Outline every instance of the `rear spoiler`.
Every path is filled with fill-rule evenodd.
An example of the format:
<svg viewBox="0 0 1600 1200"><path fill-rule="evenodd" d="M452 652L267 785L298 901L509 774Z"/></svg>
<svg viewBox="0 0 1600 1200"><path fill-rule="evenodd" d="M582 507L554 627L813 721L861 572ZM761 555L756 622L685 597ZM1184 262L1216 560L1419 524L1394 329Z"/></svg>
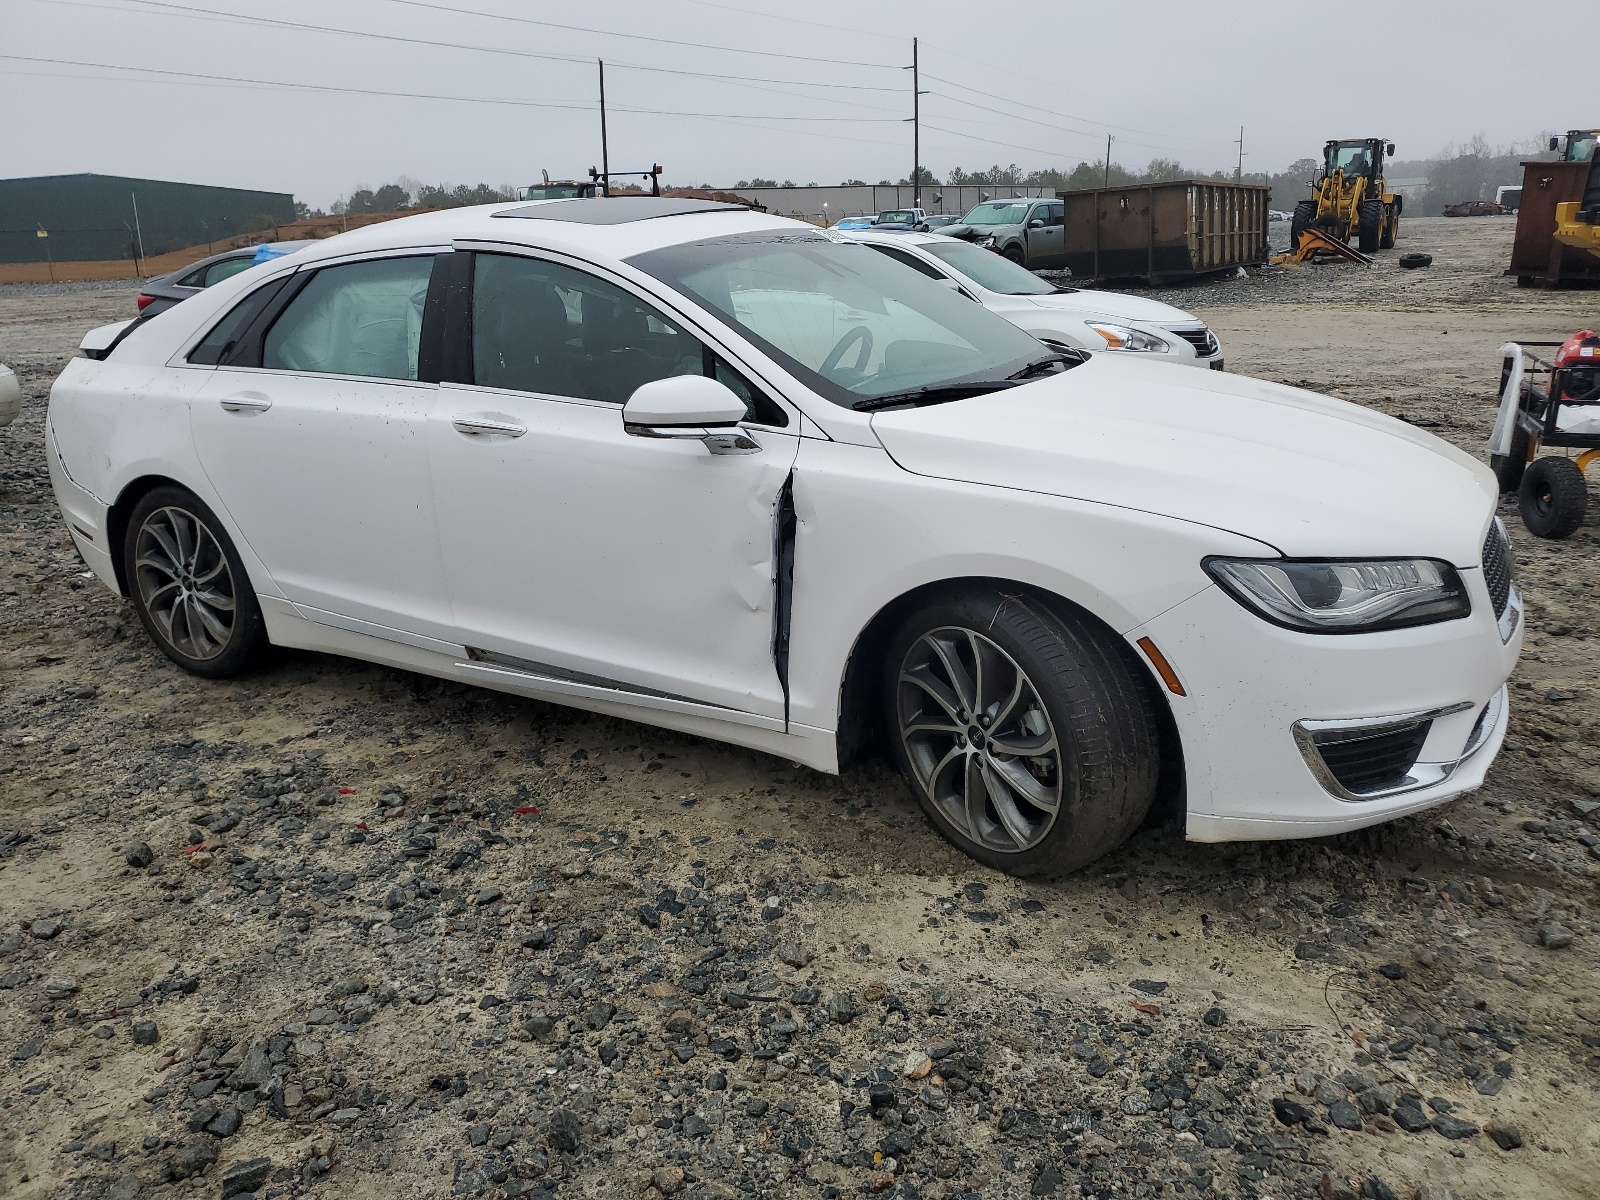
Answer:
<svg viewBox="0 0 1600 1200"><path fill-rule="evenodd" d="M86 333L80 343L79 348L87 358L94 360L104 360L128 334L145 319L141 317L125 321L112 323L95 328Z"/></svg>

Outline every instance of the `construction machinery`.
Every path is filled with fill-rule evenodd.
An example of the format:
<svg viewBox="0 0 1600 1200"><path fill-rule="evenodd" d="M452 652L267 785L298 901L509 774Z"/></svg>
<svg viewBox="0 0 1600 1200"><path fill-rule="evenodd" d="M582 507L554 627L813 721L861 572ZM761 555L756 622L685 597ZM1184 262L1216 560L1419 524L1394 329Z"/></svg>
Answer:
<svg viewBox="0 0 1600 1200"><path fill-rule="evenodd" d="M1582 525L1587 507L1586 468L1600 457L1600 334L1582 329L1562 342L1508 343L1501 348L1500 406L1489 442L1490 465L1503 493L1517 493L1522 522L1536 537L1556 539L1569 537ZM1547 446L1578 452L1575 457L1539 454Z"/></svg>
<svg viewBox="0 0 1600 1200"><path fill-rule="evenodd" d="M1600 129L1576 129L1549 139L1549 150L1560 156L1554 161L1526 161L1510 267L1505 274L1516 276L1518 287L1600 284L1600 171L1596 147L1600 142Z"/></svg>
<svg viewBox="0 0 1600 1200"><path fill-rule="evenodd" d="M1316 231L1343 243L1354 242L1360 253L1367 255L1394 247L1404 198L1388 190L1384 175L1384 158L1394 155L1394 144L1378 138L1345 140L1330 140L1325 144L1322 170L1312 183L1314 198L1297 202L1291 220L1291 252L1298 249L1303 231Z"/></svg>

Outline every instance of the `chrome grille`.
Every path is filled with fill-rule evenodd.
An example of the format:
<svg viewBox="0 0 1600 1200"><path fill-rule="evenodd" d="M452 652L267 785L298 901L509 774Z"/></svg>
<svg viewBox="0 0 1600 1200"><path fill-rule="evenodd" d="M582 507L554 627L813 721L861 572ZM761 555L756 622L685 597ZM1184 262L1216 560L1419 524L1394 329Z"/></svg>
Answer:
<svg viewBox="0 0 1600 1200"><path fill-rule="evenodd" d="M1220 344L1206 326L1200 326L1173 328L1169 331L1192 345L1199 357L1210 357L1219 352Z"/></svg>
<svg viewBox="0 0 1600 1200"><path fill-rule="evenodd" d="M1497 519L1492 524L1483 547L1482 555L1484 576L1497 621L1504 613L1508 603L1515 572L1507 536L1501 522Z"/></svg>

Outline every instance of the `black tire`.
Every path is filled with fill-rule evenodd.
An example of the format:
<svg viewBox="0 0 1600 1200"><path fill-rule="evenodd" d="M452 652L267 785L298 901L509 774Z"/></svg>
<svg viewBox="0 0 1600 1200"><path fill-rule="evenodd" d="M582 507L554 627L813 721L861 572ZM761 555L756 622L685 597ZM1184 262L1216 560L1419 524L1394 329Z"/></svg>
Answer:
<svg viewBox="0 0 1600 1200"><path fill-rule="evenodd" d="M943 835L971 857L1014 876L1072 872L1115 848L1137 829L1154 800L1159 775L1160 743L1155 706L1142 665L1123 642L1081 618L1059 615L1035 597L978 586L931 600L909 616L889 642L883 697L892 751L924 810ZM942 701L919 680L956 677L943 668L953 657L964 672L965 685L944 688ZM1031 790L1053 798L1054 811L1035 805ZM1017 743L1040 752L1036 757L1000 749ZM966 707L976 677L977 713ZM988 674L969 665L982 652Z"/></svg>
<svg viewBox="0 0 1600 1200"><path fill-rule="evenodd" d="M1296 203L1292 214L1290 226L1290 254L1298 249L1301 232L1312 227L1315 220L1317 205L1316 200L1301 200Z"/></svg>
<svg viewBox="0 0 1600 1200"><path fill-rule="evenodd" d="M1381 201L1374 199L1362 201L1358 207L1358 250L1364 254L1372 254L1378 251L1383 220L1383 205Z"/></svg>
<svg viewBox="0 0 1600 1200"><path fill-rule="evenodd" d="M130 514L123 544L124 572L130 601L145 631L168 657L189 672L210 679L232 678L246 672L260 657L268 643L264 621L245 568L223 525L208 506L191 492L176 486L161 486L141 497Z"/></svg>
<svg viewBox="0 0 1600 1200"><path fill-rule="evenodd" d="M1026 268L1026 257L1022 249L1019 245L1013 244L1005 247L1002 252L1003 256L1017 265Z"/></svg>
<svg viewBox="0 0 1600 1200"><path fill-rule="evenodd" d="M1508 494L1518 492L1527 469L1529 436L1519 425L1513 428L1509 453L1505 455L1490 455L1490 467L1499 482L1501 494Z"/></svg>
<svg viewBox="0 0 1600 1200"><path fill-rule="evenodd" d="M1561 457L1538 458L1528 466L1519 490L1519 510L1524 524L1534 536L1550 539L1561 539L1571 536L1583 523L1587 505L1587 488L1582 474L1574 460Z"/></svg>
<svg viewBox="0 0 1600 1200"><path fill-rule="evenodd" d="M1424 253L1412 252L1401 255L1398 260L1398 265L1404 269L1411 269L1424 268L1430 266L1432 261L1432 256Z"/></svg>
<svg viewBox="0 0 1600 1200"><path fill-rule="evenodd" d="M1400 217L1400 207L1398 203L1383 205L1383 226L1379 241L1379 249L1393 249L1397 240L1398 224Z"/></svg>

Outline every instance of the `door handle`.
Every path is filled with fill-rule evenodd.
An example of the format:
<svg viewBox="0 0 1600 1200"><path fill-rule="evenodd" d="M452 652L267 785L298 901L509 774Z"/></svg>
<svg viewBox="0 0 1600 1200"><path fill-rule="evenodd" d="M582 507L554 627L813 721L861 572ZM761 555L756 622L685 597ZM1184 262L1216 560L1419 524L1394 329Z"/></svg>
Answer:
<svg viewBox="0 0 1600 1200"><path fill-rule="evenodd" d="M227 412L263 412L271 407L272 401L267 397L258 393L247 392L224 397L220 402L221 407Z"/></svg>
<svg viewBox="0 0 1600 1200"><path fill-rule="evenodd" d="M453 418L452 425L456 431L466 436L491 436L520 437L527 431L525 426L512 422L472 416Z"/></svg>

